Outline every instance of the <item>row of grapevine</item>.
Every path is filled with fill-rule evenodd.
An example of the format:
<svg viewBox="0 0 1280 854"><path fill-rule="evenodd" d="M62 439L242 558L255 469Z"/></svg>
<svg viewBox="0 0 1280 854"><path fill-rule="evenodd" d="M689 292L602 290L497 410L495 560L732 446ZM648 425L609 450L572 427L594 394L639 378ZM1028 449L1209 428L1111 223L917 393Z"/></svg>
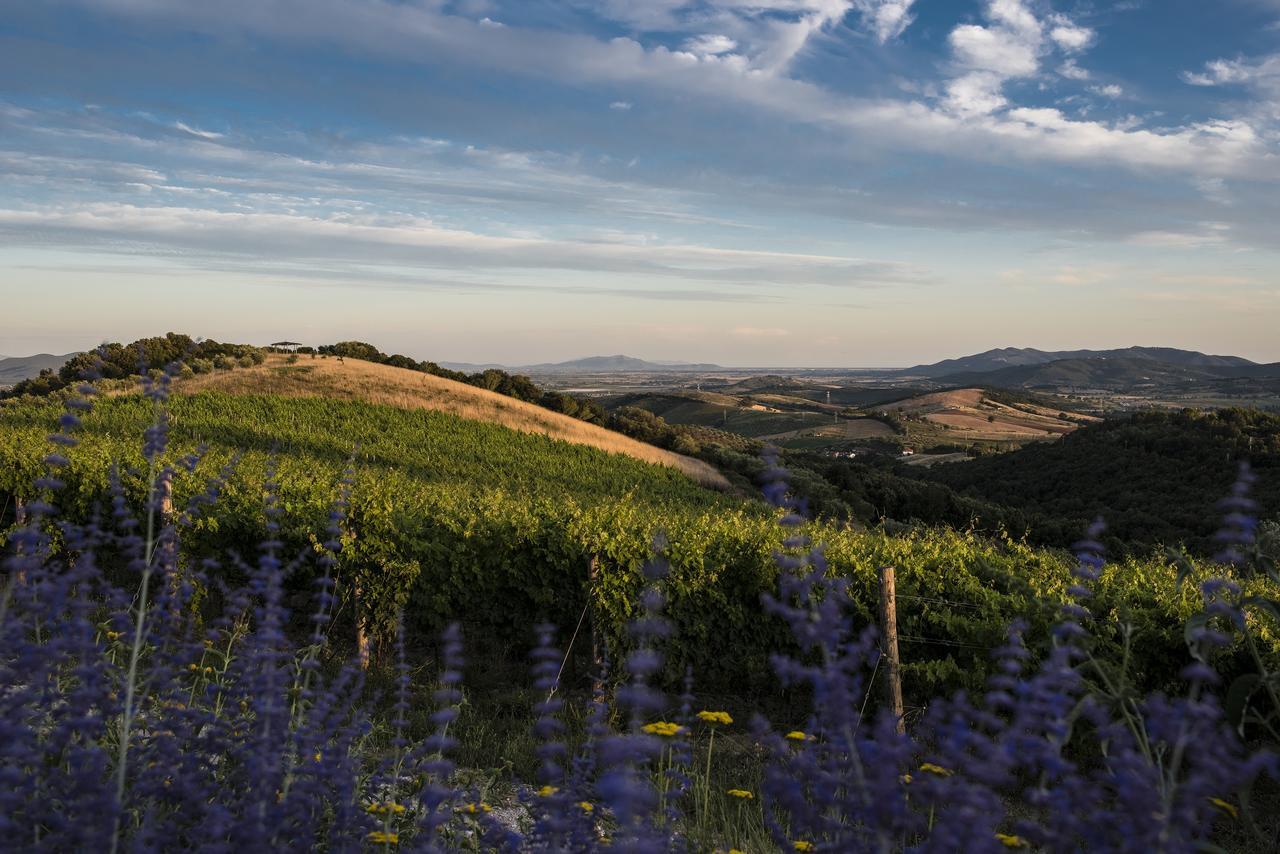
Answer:
<svg viewBox="0 0 1280 854"><path fill-rule="evenodd" d="M691 667L701 685L743 688L769 680L768 654L788 645L789 631L761 614L760 596L777 588L774 554L782 535L768 506L705 491L671 470L576 445L432 412L413 412L350 401L200 394L171 401L169 459L202 453L193 471L179 467L173 483L176 507L183 507L221 473L229 471L216 504L193 516L183 542L189 560L235 551L249 558L266 533L263 506L270 471L278 488L281 536L291 554L312 553L346 468L354 467L348 535L340 559L339 587L348 597L355 589L375 637L388 636L403 605L412 629L434 632L453 618L485 636L522 639L529 625L543 619L572 626L588 604L593 621L615 645L623 644L655 533L662 532L670 565L667 613L680 627L668 660L673 675ZM838 571L850 576L861 620L873 620L876 567L897 566L908 697L980 686L989 656L1013 616L1030 620L1030 639L1043 641L1070 576L1067 556L941 528L895 536L816 524L808 529ZM1195 605L1193 587L1175 588L1173 571L1157 560L1128 560L1109 569L1098 590L1097 613L1121 617L1136 626L1136 671L1150 688L1175 680L1184 649L1180 627ZM150 404L136 395L105 399L84 421L81 444L70 451L60 506L81 519L108 502L113 466L130 501L140 505L147 491L140 437L154 416ZM55 404L27 403L0 408L0 506L14 496L28 499L58 411ZM602 570L593 589L587 589L587 563L594 557ZM292 574L290 584L306 589L306 566Z"/></svg>

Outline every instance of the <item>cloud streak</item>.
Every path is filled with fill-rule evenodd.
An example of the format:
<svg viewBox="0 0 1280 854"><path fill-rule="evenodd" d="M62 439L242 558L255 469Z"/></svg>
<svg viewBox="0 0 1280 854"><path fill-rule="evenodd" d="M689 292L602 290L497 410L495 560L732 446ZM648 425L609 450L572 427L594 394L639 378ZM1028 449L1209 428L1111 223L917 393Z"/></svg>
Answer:
<svg viewBox="0 0 1280 854"><path fill-rule="evenodd" d="M731 249L693 245L608 243L497 236L441 226L429 220L406 218L390 222L379 216L313 217L273 213L244 213L169 206L154 207L96 202L72 207L0 211L0 232L27 245L48 244L133 254L193 251L254 260L265 267L295 263L339 262L430 270L559 270L699 282L777 287L799 285L861 288L924 283L931 277L923 270L906 264L848 257Z"/></svg>

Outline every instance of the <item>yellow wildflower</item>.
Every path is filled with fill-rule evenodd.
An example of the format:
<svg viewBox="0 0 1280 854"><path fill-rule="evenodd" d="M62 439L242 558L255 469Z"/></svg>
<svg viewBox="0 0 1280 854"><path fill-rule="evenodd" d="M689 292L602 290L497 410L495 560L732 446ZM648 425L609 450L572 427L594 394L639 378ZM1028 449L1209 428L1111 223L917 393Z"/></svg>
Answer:
<svg viewBox="0 0 1280 854"><path fill-rule="evenodd" d="M214 669L210 666L206 666L203 670L204 674L209 675L214 673Z"/></svg>
<svg viewBox="0 0 1280 854"><path fill-rule="evenodd" d="M322 761L322 756L321 752L317 751L313 756L313 761L318 763Z"/></svg>
<svg viewBox="0 0 1280 854"><path fill-rule="evenodd" d="M811 842L801 840L793 842L793 850L801 852L809 852L815 850L815 845Z"/></svg>
<svg viewBox="0 0 1280 854"><path fill-rule="evenodd" d="M407 810L403 805L393 802L378 803L374 802L366 807L366 811L374 815L401 814Z"/></svg>
<svg viewBox="0 0 1280 854"><path fill-rule="evenodd" d="M199 665L193 662L188 665L188 670L194 672L199 671Z"/></svg>
<svg viewBox="0 0 1280 854"><path fill-rule="evenodd" d="M205 639L203 642L204 648L211 648L213 645L213 641L209 639Z"/></svg>
<svg viewBox="0 0 1280 854"><path fill-rule="evenodd" d="M593 813L594 809L594 805L591 803L586 801L582 801L576 805L585 813L589 814Z"/></svg>
<svg viewBox="0 0 1280 854"><path fill-rule="evenodd" d="M942 777L952 776L954 772L941 766L931 763L925 763L920 766L919 770L925 772L931 773Z"/></svg>
<svg viewBox="0 0 1280 854"><path fill-rule="evenodd" d="M785 736L786 739L793 741L801 742L813 739L813 737L802 731L796 730L788 732Z"/></svg>
<svg viewBox="0 0 1280 854"><path fill-rule="evenodd" d="M667 737L674 736L682 732L684 728L674 722L660 721L644 725L642 729L645 733Z"/></svg>
<svg viewBox="0 0 1280 854"><path fill-rule="evenodd" d="M754 798L753 793L747 790L734 788L727 790L726 794L732 797L745 800Z"/></svg>
<svg viewBox="0 0 1280 854"><path fill-rule="evenodd" d="M1020 836L1000 833L996 833L995 837L1004 847L1011 848L1022 848L1029 847L1028 841Z"/></svg>
<svg viewBox="0 0 1280 854"><path fill-rule="evenodd" d="M907 773L900 776L899 780L902 784L906 785L911 783L913 779L911 774Z"/></svg>
<svg viewBox="0 0 1280 854"><path fill-rule="evenodd" d="M373 831L368 834L368 840L374 843L379 844L394 845L398 843L398 834L394 832Z"/></svg>
<svg viewBox="0 0 1280 854"><path fill-rule="evenodd" d="M122 633L117 631L107 631L106 636L109 641L114 641L118 639L122 636Z"/></svg>
<svg viewBox="0 0 1280 854"><path fill-rule="evenodd" d="M550 785L544 785L537 791L537 795L543 797L548 797L558 793L559 789Z"/></svg>
<svg viewBox="0 0 1280 854"><path fill-rule="evenodd" d="M732 848L728 850L728 854L745 854L745 852L739 849Z"/></svg>
<svg viewBox="0 0 1280 854"><path fill-rule="evenodd" d="M732 718L726 711L712 711L704 710L697 713L697 717L701 720L708 723L716 723L724 725L730 725L734 722Z"/></svg>
<svg viewBox="0 0 1280 854"><path fill-rule="evenodd" d="M492 808L486 803L482 802L476 803L469 803L457 809L462 812L473 815L481 813L490 813Z"/></svg>
<svg viewBox="0 0 1280 854"><path fill-rule="evenodd" d="M1220 798L1213 797L1206 799L1213 805L1233 819L1238 818L1238 808L1229 802Z"/></svg>

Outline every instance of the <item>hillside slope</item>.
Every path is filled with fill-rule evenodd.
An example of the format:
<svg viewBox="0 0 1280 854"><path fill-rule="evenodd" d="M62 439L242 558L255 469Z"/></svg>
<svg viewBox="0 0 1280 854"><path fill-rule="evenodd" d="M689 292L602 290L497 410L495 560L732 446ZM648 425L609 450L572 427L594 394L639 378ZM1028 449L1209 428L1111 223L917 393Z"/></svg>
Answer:
<svg viewBox="0 0 1280 854"><path fill-rule="evenodd" d="M304 359L292 365L283 355L271 355L262 366L200 375L179 380L174 389L182 395L216 390L232 394L254 394L358 400L403 408L438 411L586 446L677 469L705 487L726 490L729 482L709 465L698 460L648 445L607 429L494 392L423 373L352 359Z"/></svg>
<svg viewBox="0 0 1280 854"><path fill-rule="evenodd" d="M927 479L947 485L964 495L1016 507L1027 513L1039 541L1065 545L1073 540L1086 523L1100 514L1106 520L1111 545L1138 547L1183 542L1205 555L1217 550L1212 538L1221 516L1214 503L1229 491L1239 461L1250 461L1258 478L1252 489L1265 517L1280 515L1280 417L1255 411L1188 412L1146 412L1089 425L1052 444L1037 444L1009 454L976 460L961 466L943 466L928 472Z"/></svg>
<svg viewBox="0 0 1280 854"><path fill-rule="evenodd" d="M1119 391L1158 387L1187 388L1195 384L1212 384L1238 378L1273 382L1280 378L1280 364L1176 364L1142 356L1120 355L1062 359L1039 364L1008 367L995 370L947 375L947 380L959 383L976 383L1011 388L1086 388Z"/></svg>
<svg viewBox="0 0 1280 854"><path fill-rule="evenodd" d="M1233 370L1253 366L1254 362L1240 357L1212 355L1174 348L1133 346L1128 348L1105 350L1044 351L1031 348L1003 348L926 365L918 365L899 372L903 375L941 377L987 373L1009 368L1030 367L1066 360L1079 360L1138 359L1158 362L1164 365L1197 368L1215 368Z"/></svg>

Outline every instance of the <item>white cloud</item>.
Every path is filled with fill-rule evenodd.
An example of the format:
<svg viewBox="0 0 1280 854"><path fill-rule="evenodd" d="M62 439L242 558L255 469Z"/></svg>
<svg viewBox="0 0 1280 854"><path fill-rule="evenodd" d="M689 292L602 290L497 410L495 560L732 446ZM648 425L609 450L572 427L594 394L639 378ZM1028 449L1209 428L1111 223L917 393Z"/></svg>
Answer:
<svg viewBox="0 0 1280 854"><path fill-rule="evenodd" d="M898 37L910 26L914 19L910 12L915 0L854 0L854 8L858 11L864 27L868 28L882 44Z"/></svg>
<svg viewBox="0 0 1280 854"><path fill-rule="evenodd" d="M1000 75L988 72L973 72L953 79L947 83L947 102L949 109L958 115L966 117L988 115L1005 106L1007 100L1002 93L1004 78Z"/></svg>
<svg viewBox="0 0 1280 854"><path fill-rule="evenodd" d="M718 34L707 34L688 39L684 44L683 49L700 57L713 57L732 52L737 49L737 42L726 36Z"/></svg>
<svg viewBox="0 0 1280 854"><path fill-rule="evenodd" d="M1075 59L1068 59L1058 68L1058 72L1062 77L1073 80L1080 81L1086 80L1090 78L1090 72L1087 70L1078 66Z"/></svg>
<svg viewBox="0 0 1280 854"><path fill-rule="evenodd" d="M1257 78L1262 71L1262 65L1253 66L1241 59L1229 60L1218 59L1206 63L1204 73L1183 72L1181 76L1187 84L1205 87L1238 83L1247 83Z"/></svg>
<svg viewBox="0 0 1280 854"><path fill-rule="evenodd" d="M960 24L948 35L956 73L946 85L946 106L955 114L966 117L975 117L995 112L1009 103L1003 91L1007 81L1030 78L1039 73L1042 59L1056 48L1068 53L1079 53L1092 42L1093 30L1078 26L1064 15L1050 15L1047 35L1045 24L1020 0L988 0L985 11L987 24ZM1070 57L1058 70L1064 76L1080 79L1088 76Z"/></svg>
<svg viewBox="0 0 1280 854"><path fill-rule="evenodd" d="M1123 88L1116 84L1089 86L1089 91L1101 96L1112 99L1120 98L1123 94Z"/></svg>
<svg viewBox="0 0 1280 854"><path fill-rule="evenodd" d="M784 74L813 38L841 21L855 5L902 6L901 15L895 16L892 9L872 15L872 27L886 26L886 32L907 26L906 10L911 4L905 0L700 0L602 0L573 0L595 13L631 26L641 33L691 33L678 53L703 61L724 62L737 69L768 75Z"/></svg>
<svg viewBox="0 0 1280 854"><path fill-rule="evenodd" d="M614 101L609 104L609 109L617 111L629 111L633 106L631 102L624 101L618 100L620 101Z"/></svg>
<svg viewBox="0 0 1280 854"><path fill-rule="evenodd" d="M1064 16L1056 14L1049 19L1052 25L1048 35L1058 47L1067 52L1078 52L1090 47L1096 34L1089 28L1077 25Z"/></svg>
<svg viewBox="0 0 1280 854"><path fill-rule="evenodd" d="M1034 38L1038 39L1042 32L1042 26L1031 11L1027 9L1022 0L988 0L987 15L994 22L1028 39Z"/></svg>
<svg viewBox="0 0 1280 854"><path fill-rule="evenodd" d="M174 123L173 127L188 134L209 140L218 140L224 138L224 134L198 129L188 125L180 120Z"/></svg>
<svg viewBox="0 0 1280 854"><path fill-rule="evenodd" d="M1037 49L1039 41L1023 38L1019 33L1003 28L990 28L974 25L962 25L954 29L948 39L959 63L971 69L991 72L1004 77L1028 76L1038 69Z"/></svg>

